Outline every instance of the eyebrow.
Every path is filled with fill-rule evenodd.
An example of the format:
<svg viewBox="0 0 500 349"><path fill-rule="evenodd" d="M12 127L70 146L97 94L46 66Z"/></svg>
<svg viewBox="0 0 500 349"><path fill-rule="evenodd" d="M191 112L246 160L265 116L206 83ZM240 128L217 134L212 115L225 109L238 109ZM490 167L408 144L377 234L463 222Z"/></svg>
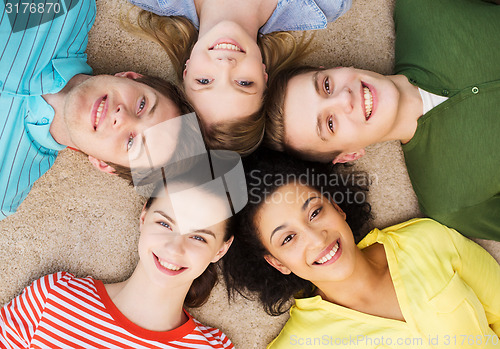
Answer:
<svg viewBox="0 0 500 349"><path fill-rule="evenodd" d="M322 135L323 127L322 113L318 113L317 118L317 125L316 130L319 138L323 141L327 141L327 139Z"/></svg>
<svg viewBox="0 0 500 349"><path fill-rule="evenodd" d="M176 225L176 224L175 220L170 217L169 215L164 212L160 210L155 210L154 213L157 213L161 215L171 222L172 224Z"/></svg>
<svg viewBox="0 0 500 349"><path fill-rule="evenodd" d="M200 230L195 230L195 232L200 233L211 235L215 240L216 238L215 234L211 231L206 229L198 229Z"/></svg>
<svg viewBox="0 0 500 349"><path fill-rule="evenodd" d="M142 155L144 151L146 142L146 138L144 134L141 133L140 135L141 137L140 141L137 143L139 143L138 147L140 147L137 156L130 160L135 160L139 159Z"/></svg>
<svg viewBox="0 0 500 349"><path fill-rule="evenodd" d="M140 142L140 149L138 155L134 160L139 159L142 155L143 152L146 151L148 160L151 167L153 167L150 153L147 147L147 145L146 136L144 132L141 133L141 138L142 142ZM155 100L154 104L153 105L149 111L147 115L148 118L152 118L157 107L159 102L159 98L156 92L154 92Z"/></svg>
<svg viewBox="0 0 500 349"><path fill-rule="evenodd" d="M323 126L322 116L321 113L318 113L317 118L317 122L316 129L318 136L322 141L326 141L326 138L322 136ZM321 96L321 91L318 84L318 76L320 72L316 71L313 75L312 78L312 82L317 94Z"/></svg>
<svg viewBox="0 0 500 349"><path fill-rule="evenodd" d="M317 71L312 75L313 84L318 95L322 94L321 93L321 91L319 87L318 80L318 76L320 72L321 71Z"/></svg>
<svg viewBox="0 0 500 349"><path fill-rule="evenodd" d="M237 87L237 89L235 89L241 93L248 95L255 95L258 93L256 92L251 92L247 90L242 87Z"/></svg>
<svg viewBox="0 0 500 349"><path fill-rule="evenodd" d="M258 93L256 92L251 92L246 89L243 87L235 83L235 90L243 94L248 95L254 95ZM191 90L195 92L201 92L210 90L214 88L214 87L212 84L206 87L196 88L190 87Z"/></svg>
<svg viewBox="0 0 500 349"><path fill-rule="evenodd" d="M271 244L272 243L272 239L275 233L284 228L288 225L285 223L275 228L271 233L270 239L269 239ZM309 204L311 200L318 198L320 197L316 196L312 196L305 201L301 208L301 211L305 211Z"/></svg>
<svg viewBox="0 0 500 349"><path fill-rule="evenodd" d="M158 105L159 98L157 94L155 93L154 92L155 98L155 102L153 106L151 108L148 114L148 116L152 116L156 109Z"/></svg>

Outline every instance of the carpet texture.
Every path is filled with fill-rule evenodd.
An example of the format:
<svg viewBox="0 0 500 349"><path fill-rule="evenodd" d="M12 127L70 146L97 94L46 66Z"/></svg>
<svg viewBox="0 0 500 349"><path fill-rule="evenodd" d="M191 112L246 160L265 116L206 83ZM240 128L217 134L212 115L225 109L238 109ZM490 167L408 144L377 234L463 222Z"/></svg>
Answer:
<svg viewBox="0 0 500 349"><path fill-rule="evenodd" d="M97 172L83 155L65 149L59 155L53 167L38 181L16 214L0 222L0 304L4 304L17 295L34 280L46 274L63 270L82 276L91 275L106 282L120 281L130 275L137 261L138 217L144 202L124 180ZM343 65L373 70L385 74L391 74L394 61L394 30L392 16L394 2L390 0L353 0L352 10L324 30L317 32L314 45L314 53L306 59L307 64L329 66ZM131 70L173 79L174 75L167 57L159 46L129 33L120 26L119 17L132 8L125 0L97 0L97 17L89 39L88 60L95 74L112 73ZM421 215L404 165L403 154L397 141L371 146L366 155L354 165L354 169L367 171L371 182L369 197L375 217L370 226L382 228ZM201 308L192 310L193 315L206 324L221 328L232 340L238 348L263 348L280 330L288 316L272 317L265 314L258 302L239 298L229 305L223 285L219 284L213 292L207 304ZM500 261L500 243L489 241L478 241L491 253Z"/></svg>

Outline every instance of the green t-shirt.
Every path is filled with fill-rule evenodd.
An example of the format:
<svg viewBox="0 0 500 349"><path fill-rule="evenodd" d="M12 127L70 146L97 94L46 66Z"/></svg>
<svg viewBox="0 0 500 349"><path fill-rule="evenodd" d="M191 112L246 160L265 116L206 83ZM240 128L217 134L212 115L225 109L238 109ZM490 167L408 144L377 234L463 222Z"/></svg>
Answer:
<svg viewBox="0 0 500 349"><path fill-rule="evenodd" d="M469 236L490 239L500 240L500 6L477 0L397 0L394 14L396 33L396 74L403 74L415 85L431 93L450 98L428 112L419 119L417 130L411 141L403 146L408 171L422 210L427 215Z"/></svg>

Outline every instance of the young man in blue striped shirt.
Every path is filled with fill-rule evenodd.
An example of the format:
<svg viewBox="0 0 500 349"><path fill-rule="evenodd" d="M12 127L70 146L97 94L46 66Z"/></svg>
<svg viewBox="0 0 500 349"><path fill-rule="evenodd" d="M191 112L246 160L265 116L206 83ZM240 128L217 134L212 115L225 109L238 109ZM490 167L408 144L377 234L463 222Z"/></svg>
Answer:
<svg viewBox="0 0 500 349"><path fill-rule="evenodd" d="M38 4L35 13L28 8L24 10L22 1L0 1L0 220L15 212L30 190L34 182L51 167L59 151L68 146L88 154L90 162L102 171L114 173L117 168L129 168L131 155L137 157L134 166L154 166L165 162L176 147L175 130L169 135L143 131L164 121L189 112L189 107L179 91L172 85L160 79L145 77L133 72L118 73L114 76L106 75L92 76L92 69L87 65L85 52L89 31L94 21L96 9L95 0L68 0L57 2L61 6L48 8L48 2ZM163 149L159 152L143 151L146 142L150 149Z"/></svg>

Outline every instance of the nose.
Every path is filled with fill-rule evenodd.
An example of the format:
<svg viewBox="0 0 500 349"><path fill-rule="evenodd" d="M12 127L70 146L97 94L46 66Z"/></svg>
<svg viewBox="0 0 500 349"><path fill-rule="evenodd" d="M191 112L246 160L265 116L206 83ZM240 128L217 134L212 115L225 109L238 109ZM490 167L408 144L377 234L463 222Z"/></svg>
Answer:
<svg viewBox="0 0 500 349"><path fill-rule="evenodd" d="M184 238L182 234L171 232L173 233L168 234L168 238L165 240L164 244L164 248L166 252L171 255L184 255L185 251L184 246Z"/></svg>
<svg viewBox="0 0 500 349"><path fill-rule="evenodd" d="M230 66L234 67L237 63L237 62L236 58L228 56L218 56L220 57L216 57L215 62L220 66Z"/></svg>
<svg viewBox="0 0 500 349"><path fill-rule="evenodd" d="M136 118L134 118L134 117L130 111L128 111L126 107L120 104L116 106L114 111L112 115L111 114L112 127L116 129L119 129L129 125L134 122Z"/></svg>
<svg viewBox="0 0 500 349"><path fill-rule="evenodd" d="M309 229L307 236L308 244L310 249L312 250L316 250L323 247L326 240L327 232L322 228L318 228L320 229Z"/></svg>
<svg viewBox="0 0 500 349"><path fill-rule="evenodd" d="M328 103L329 107L334 109L334 114L350 114L353 110L353 96L352 91L349 87L344 87L329 98L324 101Z"/></svg>

